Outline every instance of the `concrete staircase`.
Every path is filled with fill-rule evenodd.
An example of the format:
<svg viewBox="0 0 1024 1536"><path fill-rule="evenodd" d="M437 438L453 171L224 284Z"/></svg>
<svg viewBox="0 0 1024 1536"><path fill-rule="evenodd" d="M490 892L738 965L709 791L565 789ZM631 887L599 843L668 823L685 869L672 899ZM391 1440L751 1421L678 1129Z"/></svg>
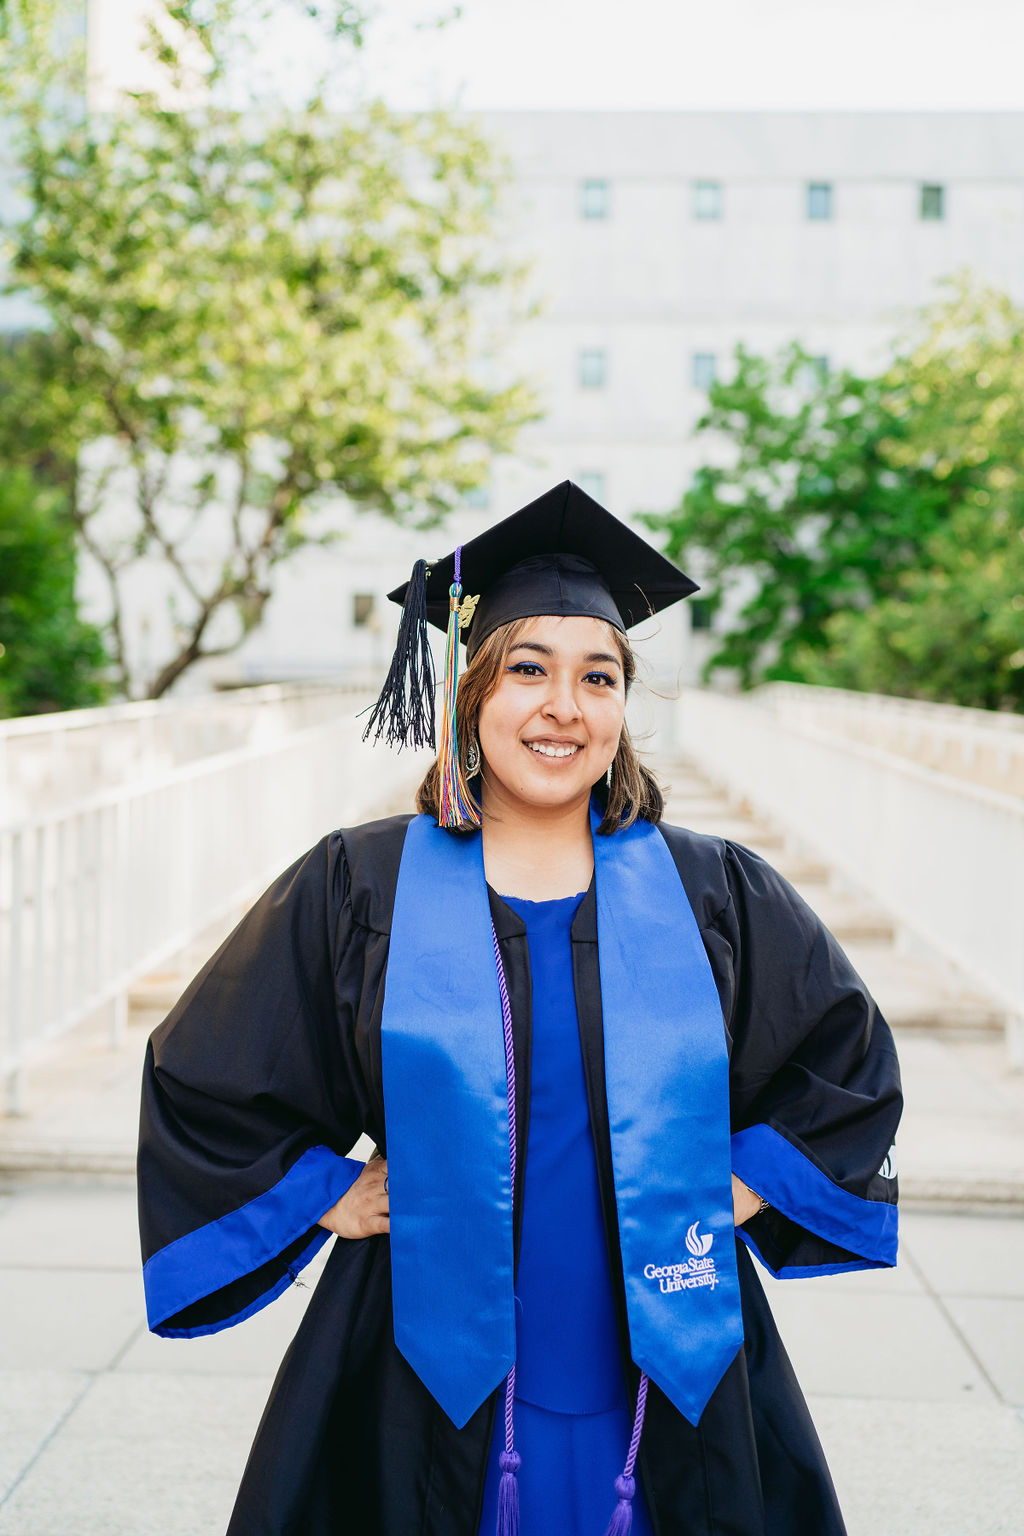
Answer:
<svg viewBox="0 0 1024 1536"><path fill-rule="evenodd" d="M1004 1021L999 1008L944 959L907 934L867 893L853 889L805 848L798 847L748 805L719 790L694 763L678 759L662 766L667 819L700 832L726 837L758 852L790 881L842 944L894 1031L900 1056L907 1106L898 1144L902 1198L950 1209L1024 1211L1024 1075L1011 1072L1004 1040Z"/></svg>
<svg viewBox="0 0 1024 1536"><path fill-rule="evenodd" d="M679 760L666 768L667 819L697 831L724 837L755 850L789 880L837 938L876 997L892 1028L965 1031L1001 1039L1003 1023L1001 1011L937 956L923 951L868 894L853 889L811 853L794 846L779 830L763 820L749 804L736 801L716 789L695 765Z"/></svg>

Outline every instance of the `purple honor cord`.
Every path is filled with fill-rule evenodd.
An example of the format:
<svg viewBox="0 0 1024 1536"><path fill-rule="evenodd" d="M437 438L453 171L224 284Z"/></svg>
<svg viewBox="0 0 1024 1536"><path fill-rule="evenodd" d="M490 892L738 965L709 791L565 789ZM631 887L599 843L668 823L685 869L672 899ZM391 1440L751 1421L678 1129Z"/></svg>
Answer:
<svg viewBox="0 0 1024 1536"><path fill-rule="evenodd" d="M516 1368L514 1359L506 1379L505 1402L505 1448L500 1457L501 1476L498 1499L497 1536L518 1536L519 1518L519 1502L516 1475L522 1461L514 1446L514 1401ZM632 1523L632 1500L635 1494L634 1470L643 1428L649 1377L641 1371L630 1445L623 1473L614 1481L618 1500L605 1536L628 1536ZM514 1203L517 1171L516 1087L511 1010L499 944L492 922L492 936L502 1013L505 1051L511 1190Z"/></svg>

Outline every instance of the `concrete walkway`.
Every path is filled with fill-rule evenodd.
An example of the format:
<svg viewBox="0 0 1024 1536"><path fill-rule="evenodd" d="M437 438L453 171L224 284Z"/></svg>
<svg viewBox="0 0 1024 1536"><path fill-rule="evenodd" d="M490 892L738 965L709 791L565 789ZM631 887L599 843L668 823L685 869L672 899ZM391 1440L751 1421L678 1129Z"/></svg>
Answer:
<svg viewBox="0 0 1024 1536"><path fill-rule="evenodd" d="M919 952L863 894L842 887L804 851L787 846L744 807L725 802L689 768L672 769L671 819L755 846L796 882L848 948L896 1030L909 1106L898 1142L904 1207L900 1266L894 1271L765 1284L830 1460L852 1536L1019 1536L1024 1530L1024 1142L1024 1077L1010 1073L995 1011L934 957ZM274 1372L310 1293L298 1286L237 1329L202 1340L162 1341L145 1332L131 1173L143 1044L183 978L155 978L135 999L127 1040L113 1051L100 1030L83 1030L36 1064L28 1081L29 1116L0 1122L0 1536L220 1536ZM320 1261L303 1278L314 1284Z"/></svg>
<svg viewBox="0 0 1024 1536"><path fill-rule="evenodd" d="M269 1308L228 1333L187 1341L157 1339L144 1329L132 1183L115 1177L9 1176L0 1203L0 1536L221 1536L271 1379L311 1292L293 1287ZM828 1455L852 1536L1020 1536L1024 1504L1024 1226L1009 1218L944 1215L913 1209L904 1215L901 1264L891 1272L765 1284Z"/></svg>

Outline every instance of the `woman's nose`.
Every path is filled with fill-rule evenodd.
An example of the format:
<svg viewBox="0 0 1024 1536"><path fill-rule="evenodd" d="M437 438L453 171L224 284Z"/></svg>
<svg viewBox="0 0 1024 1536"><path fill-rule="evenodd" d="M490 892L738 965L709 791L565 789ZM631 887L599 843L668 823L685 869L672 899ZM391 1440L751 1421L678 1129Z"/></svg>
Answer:
<svg viewBox="0 0 1024 1536"><path fill-rule="evenodd" d="M554 719L561 721L573 720L580 717L581 712L574 686L568 679L560 682L552 678L551 688L546 698L542 712Z"/></svg>

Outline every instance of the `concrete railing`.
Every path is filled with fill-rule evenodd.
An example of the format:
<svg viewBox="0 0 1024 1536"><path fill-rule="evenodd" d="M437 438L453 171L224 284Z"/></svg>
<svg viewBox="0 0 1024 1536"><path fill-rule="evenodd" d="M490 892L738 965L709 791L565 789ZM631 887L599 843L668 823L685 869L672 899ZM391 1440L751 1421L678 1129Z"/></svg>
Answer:
<svg viewBox="0 0 1024 1536"><path fill-rule="evenodd" d="M1011 795L1024 796L1024 715L1005 713L853 691L778 682L757 690L756 701L796 727L805 724L902 756L943 773Z"/></svg>
<svg viewBox="0 0 1024 1536"><path fill-rule="evenodd" d="M286 734L358 709L373 699L380 684L364 679L268 685L189 697L124 703L98 708L0 720L0 826L54 809L73 805L94 794L162 773L214 754L279 740Z"/></svg>
<svg viewBox="0 0 1024 1536"><path fill-rule="evenodd" d="M268 741L220 754L86 798L77 804L0 828L0 1074L5 1081L7 1112L20 1112L25 1066L44 1043L107 1006L116 1037L123 1026L128 988L187 946L202 930L237 911L326 831L410 803L425 758L365 745L348 695L342 713L336 700L332 717Z"/></svg>
<svg viewBox="0 0 1024 1536"><path fill-rule="evenodd" d="M1012 1052L1019 1066L1024 1018L1024 800L964 781L822 727L808 710L799 715L769 707L755 695L742 698L686 688L679 699L678 744L720 782L778 822L871 894L911 930L962 968L978 987L1005 1009Z"/></svg>

